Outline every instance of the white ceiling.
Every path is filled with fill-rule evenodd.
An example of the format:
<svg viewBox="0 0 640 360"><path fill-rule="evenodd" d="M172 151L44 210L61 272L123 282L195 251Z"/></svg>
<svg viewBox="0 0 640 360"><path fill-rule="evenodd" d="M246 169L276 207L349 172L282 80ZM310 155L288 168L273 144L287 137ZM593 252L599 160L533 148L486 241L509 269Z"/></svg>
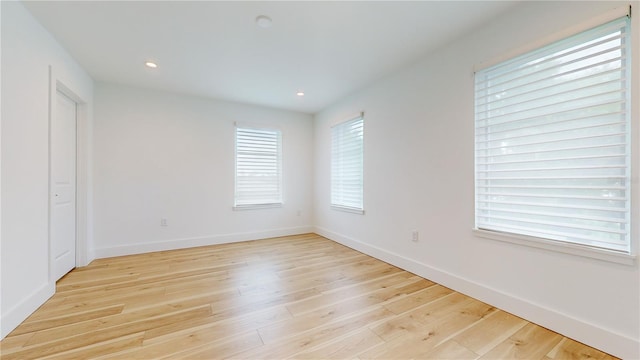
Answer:
<svg viewBox="0 0 640 360"><path fill-rule="evenodd" d="M312 113L316 112L354 91L404 66L416 61L427 53L499 15L515 3L504 1L338 2L149 1L29 1L24 4L43 26L48 29L95 80L184 93ZM259 15L267 15L273 19L272 27L266 29L256 26L255 19ZM154 70L143 66L148 59L158 62L158 68ZM301 98L295 95L298 88L307 94Z"/></svg>

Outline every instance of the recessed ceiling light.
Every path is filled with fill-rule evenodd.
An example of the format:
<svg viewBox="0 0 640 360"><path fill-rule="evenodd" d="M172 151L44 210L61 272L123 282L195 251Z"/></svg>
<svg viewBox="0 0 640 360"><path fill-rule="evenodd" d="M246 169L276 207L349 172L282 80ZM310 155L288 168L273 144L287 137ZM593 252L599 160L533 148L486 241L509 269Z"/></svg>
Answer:
<svg viewBox="0 0 640 360"><path fill-rule="evenodd" d="M297 91L296 94L297 96L301 97L305 95L306 94L302 91Z"/></svg>
<svg viewBox="0 0 640 360"><path fill-rule="evenodd" d="M272 20L270 17L263 15L261 15L256 17L255 21L258 26L262 28L268 28L272 26Z"/></svg>
<svg viewBox="0 0 640 360"><path fill-rule="evenodd" d="M145 61L145 66L149 67L150 68L157 68L157 64L156 63L151 61L147 61L146 63Z"/></svg>

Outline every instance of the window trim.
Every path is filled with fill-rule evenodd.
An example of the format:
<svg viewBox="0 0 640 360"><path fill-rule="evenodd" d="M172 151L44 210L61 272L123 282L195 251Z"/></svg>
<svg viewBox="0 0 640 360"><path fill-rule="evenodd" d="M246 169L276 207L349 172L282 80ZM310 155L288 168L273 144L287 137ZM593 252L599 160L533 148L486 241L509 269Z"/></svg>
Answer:
<svg viewBox="0 0 640 360"><path fill-rule="evenodd" d="M640 224L634 224L630 233L628 252L623 252L574 243L531 236L476 228L474 224L472 231L475 237L481 238L530 247L582 257L589 258L625 265L634 266L637 262L640 243L638 236ZM479 71L509 60L553 43L626 16L631 18L631 5L626 5L609 11L589 20L516 49L475 65L473 69L474 74ZM631 192L629 210L629 215L631 219L635 218L640 211L640 198L637 194L640 187L632 181L629 188ZM637 124L639 111L633 108L637 105L628 99L627 106L631 106L630 117L630 128L626 136L634 137L640 134L640 125ZM638 91L638 74L632 71L627 98ZM639 156L637 146L632 140L629 144L630 148L630 158L627 163L636 164ZM638 42L633 39L630 54L632 58L637 56L640 50L635 48ZM638 167L632 165L630 177L637 177ZM632 40L637 30L633 31L634 24L633 20L630 24ZM475 203L477 189L474 183L474 202ZM476 210L474 204L474 222L475 224Z"/></svg>
<svg viewBox="0 0 640 360"><path fill-rule="evenodd" d="M260 209L279 208L283 207L283 203L270 203L268 204L253 204L239 205L235 205L231 208L235 211L254 210Z"/></svg>
<svg viewBox="0 0 640 360"><path fill-rule="evenodd" d="M363 215L365 214L365 212L364 208L362 209L351 207L343 206L332 204L330 205L331 209L344 212Z"/></svg>
<svg viewBox="0 0 640 360"><path fill-rule="evenodd" d="M626 265L636 265L637 255L633 253L628 254L617 251L590 247L572 243L558 241L531 236L500 232L474 228L472 231L476 237L486 239L525 246L583 257L596 259Z"/></svg>

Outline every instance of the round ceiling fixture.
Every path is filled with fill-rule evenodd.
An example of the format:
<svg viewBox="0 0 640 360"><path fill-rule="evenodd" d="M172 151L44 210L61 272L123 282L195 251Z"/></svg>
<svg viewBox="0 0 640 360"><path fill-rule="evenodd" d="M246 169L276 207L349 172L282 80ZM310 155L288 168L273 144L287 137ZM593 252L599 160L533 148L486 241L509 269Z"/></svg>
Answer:
<svg viewBox="0 0 640 360"><path fill-rule="evenodd" d="M297 96L301 97L305 95L306 94L302 91L300 90L299 89L296 93Z"/></svg>
<svg viewBox="0 0 640 360"><path fill-rule="evenodd" d="M146 61L148 62L145 62L145 66L150 68L154 68L154 69L158 67L158 65L154 62L150 61Z"/></svg>
<svg viewBox="0 0 640 360"><path fill-rule="evenodd" d="M268 28L272 26L272 20L270 17L263 15L261 15L256 17L255 21L257 25L258 26L262 28Z"/></svg>

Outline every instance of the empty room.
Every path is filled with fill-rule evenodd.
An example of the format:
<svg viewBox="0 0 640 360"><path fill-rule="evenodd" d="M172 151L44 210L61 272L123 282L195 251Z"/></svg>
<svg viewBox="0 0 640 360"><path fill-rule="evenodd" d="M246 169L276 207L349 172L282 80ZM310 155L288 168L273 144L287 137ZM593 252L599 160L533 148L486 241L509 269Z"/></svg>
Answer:
<svg viewBox="0 0 640 360"><path fill-rule="evenodd" d="M640 1L0 1L1 37L0 160L0 356L7 359L640 359L640 43Z"/></svg>

